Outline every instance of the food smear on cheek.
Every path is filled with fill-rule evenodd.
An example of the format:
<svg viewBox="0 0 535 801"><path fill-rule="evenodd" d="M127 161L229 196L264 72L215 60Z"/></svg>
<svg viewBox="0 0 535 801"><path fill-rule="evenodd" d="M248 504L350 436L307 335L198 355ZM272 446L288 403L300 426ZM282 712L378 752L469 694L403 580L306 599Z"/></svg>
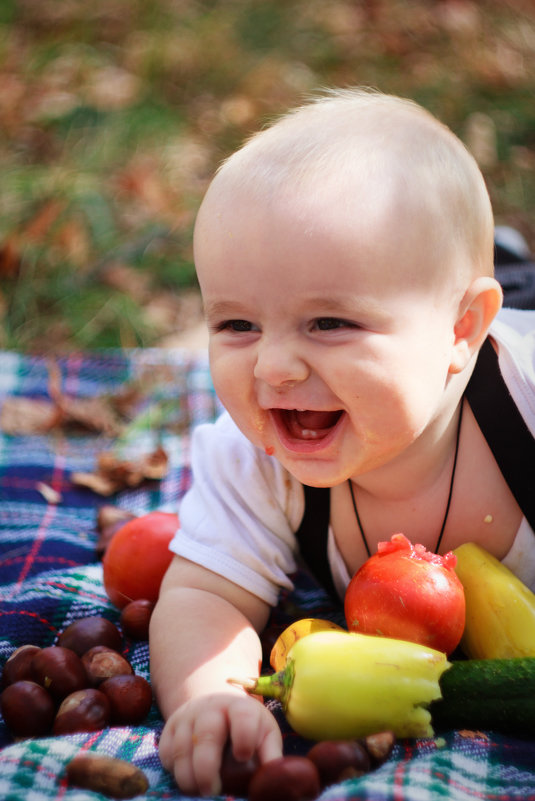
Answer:
<svg viewBox="0 0 535 801"><path fill-rule="evenodd" d="M254 429L260 433L264 432L265 426L265 416L258 413L255 417L253 421L253 425Z"/></svg>
<svg viewBox="0 0 535 801"><path fill-rule="evenodd" d="M274 454L275 450L274 446L270 445L266 445L264 450L265 450L266 455L270 456Z"/></svg>

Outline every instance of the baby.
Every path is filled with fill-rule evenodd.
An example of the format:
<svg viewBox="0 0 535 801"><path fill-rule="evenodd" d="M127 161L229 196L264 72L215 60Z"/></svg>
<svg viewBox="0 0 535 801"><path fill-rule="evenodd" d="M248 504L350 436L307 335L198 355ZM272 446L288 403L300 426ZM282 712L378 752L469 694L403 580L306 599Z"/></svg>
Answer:
<svg viewBox="0 0 535 801"><path fill-rule="evenodd" d="M210 335L210 364L215 389L226 410L215 424L197 428L192 444L193 485L180 507L181 528L171 546L176 554L162 585L150 633L153 683L165 722L160 745L161 758L185 793L217 794L222 750L229 739L239 761L255 753L263 762L281 755L281 735L274 717L261 702L226 682L229 677L257 675L261 658L259 635L282 588L289 588L297 563L296 535L304 512L304 485L331 488L328 560L333 581L341 599L350 577L376 547L398 530L430 550L448 551L468 540L480 543L535 587L535 567L522 544L534 536L489 450L464 394L480 349L488 334L513 379L519 373L511 346L534 321L530 312L500 311L503 293L493 275L493 216L485 184L476 163L453 133L413 102L369 91L345 90L329 93L290 113L255 136L223 164L209 188L198 214L194 242L196 264Z"/></svg>

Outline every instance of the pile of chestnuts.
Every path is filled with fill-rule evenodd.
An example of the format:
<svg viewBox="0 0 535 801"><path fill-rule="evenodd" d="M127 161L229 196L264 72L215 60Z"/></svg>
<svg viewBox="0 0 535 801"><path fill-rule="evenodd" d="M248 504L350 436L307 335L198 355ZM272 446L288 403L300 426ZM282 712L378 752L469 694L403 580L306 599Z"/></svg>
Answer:
<svg viewBox="0 0 535 801"><path fill-rule="evenodd" d="M246 762L238 762L233 756L231 747L227 746L223 756L221 775L223 793L234 797L247 798L251 801L312 801L320 795L324 788L350 778L359 777L378 767L389 757L396 739L392 732L385 731L358 740L344 741L321 741L314 744L305 756L288 755L260 765L256 757Z"/></svg>
<svg viewBox="0 0 535 801"><path fill-rule="evenodd" d="M130 663L121 653L123 644L121 631L112 621L100 616L91 616L74 621L60 633L56 644L45 647L29 644L20 646L9 657L2 672L0 706L4 721L14 736L19 738L96 731L111 725L138 725L146 719L152 704L152 690L148 681L135 673ZM132 639L141 640L148 638L148 627L153 604L142 600L130 602L122 611L120 620L123 633Z"/></svg>
<svg viewBox="0 0 535 801"><path fill-rule="evenodd" d="M0 707L4 721L15 737L21 738L98 731L110 725L138 725L146 719L152 704L152 692L149 682L134 673L132 666L122 654L123 639L120 628L102 616L91 616L73 622L60 633L55 645L43 647L31 644L22 645L13 652L5 664L1 679ZM311 801L319 796L324 788L348 778L361 776L387 760L396 741L392 732L382 732L359 740L349 741L322 741L313 745L305 756L286 756L261 765L256 757L246 762L238 762L234 757L230 745L224 750L221 772L222 790L225 794L254 801ZM119 761L93 754L93 762L74 760L68 771L70 781L81 786L96 788L119 797L131 797L123 771L135 769L126 763L118 766ZM150 617L154 603L136 599L123 608L120 619L121 631L132 640L147 640ZM146 779L136 768L136 775L128 778L136 794Z"/></svg>

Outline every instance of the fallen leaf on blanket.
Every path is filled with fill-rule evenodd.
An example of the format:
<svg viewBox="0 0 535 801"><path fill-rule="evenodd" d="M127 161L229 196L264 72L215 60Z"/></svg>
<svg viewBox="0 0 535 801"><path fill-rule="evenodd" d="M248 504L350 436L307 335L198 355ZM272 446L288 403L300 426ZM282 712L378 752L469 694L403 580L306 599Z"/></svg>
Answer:
<svg viewBox="0 0 535 801"><path fill-rule="evenodd" d="M61 502L62 498L61 494L53 488L47 484L43 482L37 482L36 487L37 491L41 494L48 503L53 504L58 504Z"/></svg>
<svg viewBox="0 0 535 801"><path fill-rule="evenodd" d="M103 496L109 496L122 489L137 487L146 479L159 480L166 475L168 468L168 455L162 447L158 446L153 452L141 456L136 461L120 459L111 452L104 452L99 455L97 461L97 469L93 472L76 472L71 474L71 479L74 484L86 487Z"/></svg>
<svg viewBox="0 0 535 801"><path fill-rule="evenodd" d="M76 398L62 397L57 406L59 414L58 426L66 426L79 425L87 430L99 432L111 437L118 435L122 431L122 426L106 398L102 397L88 398Z"/></svg>
<svg viewBox="0 0 535 801"><path fill-rule="evenodd" d="M74 398L63 396L53 401L23 397L9 397L4 400L0 414L0 427L5 433L19 436L48 433L56 429L79 427L85 430L101 433L111 437L116 436L121 432L123 426L106 398Z"/></svg>
<svg viewBox="0 0 535 801"><path fill-rule="evenodd" d="M99 396L91 398L72 397L63 393L62 388L62 376L58 363L49 359L48 366L49 373L48 390L50 397L55 405L57 416L55 427L78 425L88 430L103 433L111 437L116 436L121 432L122 426L110 402L106 396Z"/></svg>
<svg viewBox="0 0 535 801"><path fill-rule="evenodd" d="M481 731L477 730L472 730L462 729L457 732L458 736L464 739L475 740L489 741L490 739L488 735Z"/></svg>
<svg viewBox="0 0 535 801"><path fill-rule="evenodd" d="M60 368L54 360L49 360L48 365L48 387L49 399L12 396L4 400L0 414L0 427L6 433L13 435L23 435L44 434L56 429L65 428L80 427L85 430L94 431L112 437L117 436L123 431L123 426L110 400L105 396L90 398L79 398L64 394L61 387L62 379Z"/></svg>
<svg viewBox="0 0 535 801"><path fill-rule="evenodd" d="M7 397L3 402L0 414L0 428L6 433L12 435L26 435L41 434L51 430L57 422L57 412L55 404L47 400L35 399L20 397Z"/></svg>

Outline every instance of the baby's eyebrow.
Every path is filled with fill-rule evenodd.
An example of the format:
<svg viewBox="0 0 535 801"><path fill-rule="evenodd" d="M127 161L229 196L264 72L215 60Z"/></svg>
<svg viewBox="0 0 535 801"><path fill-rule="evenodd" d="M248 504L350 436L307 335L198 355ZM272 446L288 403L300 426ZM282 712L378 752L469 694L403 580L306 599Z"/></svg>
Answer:
<svg viewBox="0 0 535 801"><path fill-rule="evenodd" d="M373 314L375 315L384 314L383 306L370 298L355 296L339 298L329 297L325 295L307 299L306 303L309 310L315 314L323 317L330 316L335 317L350 318L364 314Z"/></svg>
<svg viewBox="0 0 535 801"><path fill-rule="evenodd" d="M204 309L205 317L210 318L222 318L239 316L246 314L244 307L235 300L220 300L218 301L209 301L204 303Z"/></svg>

